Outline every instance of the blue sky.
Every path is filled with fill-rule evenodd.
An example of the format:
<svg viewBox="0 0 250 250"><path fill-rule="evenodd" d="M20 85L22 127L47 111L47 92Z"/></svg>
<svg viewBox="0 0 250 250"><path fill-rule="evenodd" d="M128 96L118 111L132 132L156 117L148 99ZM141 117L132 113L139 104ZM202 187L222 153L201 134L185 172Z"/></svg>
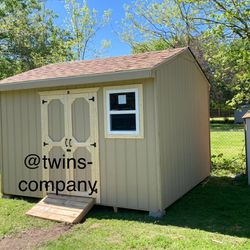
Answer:
<svg viewBox="0 0 250 250"><path fill-rule="evenodd" d="M130 54L131 50L129 46L120 40L116 33L115 35L114 29L117 30L117 22L121 21L124 16L124 12L123 5L126 4L130 4L132 0L89 0L87 2L90 8L95 8L100 16L101 16L104 10L111 9L112 13L111 22L100 31L95 38L94 43L98 49L99 48L102 40L106 39L111 41L111 46L103 56L106 57L112 56L116 56ZM56 21L56 25L62 26L64 25L64 21L66 14L64 7L64 0L47 0L46 7L53 10L60 17Z"/></svg>

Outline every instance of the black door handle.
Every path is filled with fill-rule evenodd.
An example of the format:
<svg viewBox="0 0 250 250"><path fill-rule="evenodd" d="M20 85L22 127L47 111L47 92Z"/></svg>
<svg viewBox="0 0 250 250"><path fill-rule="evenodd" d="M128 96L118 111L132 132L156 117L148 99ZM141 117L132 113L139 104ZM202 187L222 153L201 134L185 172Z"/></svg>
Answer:
<svg viewBox="0 0 250 250"><path fill-rule="evenodd" d="M69 139L69 147L72 147L72 143L71 145L72 139Z"/></svg>
<svg viewBox="0 0 250 250"><path fill-rule="evenodd" d="M90 144L90 146L96 147L96 142L92 143L94 144Z"/></svg>

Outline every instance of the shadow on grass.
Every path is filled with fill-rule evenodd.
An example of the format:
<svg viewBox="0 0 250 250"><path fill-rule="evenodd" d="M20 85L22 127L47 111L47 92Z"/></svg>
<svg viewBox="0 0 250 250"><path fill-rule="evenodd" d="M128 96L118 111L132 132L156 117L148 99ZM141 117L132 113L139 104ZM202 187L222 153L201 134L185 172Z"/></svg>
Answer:
<svg viewBox="0 0 250 250"><path fill-rule="evenodd" d="M111 208L101 206L97 206L88 214L87 218L104 219L125 220L156 224L164 226L168 225L203 230L210 232L215 232L233 236L250 238L250 189L247 185L247 181L246 177L241 177L236 180L229 177L210 177L206 182L202 183L171 206L166 211L166 216L160 219L156 219L150 218L146 212L122 209L119 209L119 211L116 215Z"/></svg>

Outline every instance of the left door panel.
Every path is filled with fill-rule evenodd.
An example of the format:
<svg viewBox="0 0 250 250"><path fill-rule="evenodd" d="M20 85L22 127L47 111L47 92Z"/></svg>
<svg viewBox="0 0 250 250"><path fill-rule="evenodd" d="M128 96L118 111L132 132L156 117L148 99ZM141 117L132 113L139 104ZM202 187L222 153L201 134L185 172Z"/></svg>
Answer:
<svg viewBox="0 0 250 250"><path fill-rule="evenodd" d="M66 183L69 178L69 170L68 170L64 159L67 159L67 143L68 120L66 116L67 112L67 99L65 95L54 95L50 96L41 96L41 101L42 105L41 109L42 115L42 148L43 156L46 156L46 161L43 162L45 168L43 170L43 180L51 180L54 184L57 181L63 181ZM65 190L64 192L59 192L62 194L68 194ZM53 190L49 189L49 192L53 192Z"/></svg>

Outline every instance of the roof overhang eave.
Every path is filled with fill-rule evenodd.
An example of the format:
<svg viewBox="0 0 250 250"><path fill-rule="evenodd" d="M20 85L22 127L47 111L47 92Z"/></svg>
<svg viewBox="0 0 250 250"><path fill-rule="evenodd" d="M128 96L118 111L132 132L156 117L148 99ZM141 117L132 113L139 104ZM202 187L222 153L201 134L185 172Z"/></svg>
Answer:
<svg viewBox="0 0 250 250"><path fill-rule="evenodd" d="M142 79L150 78L154 78L154 74L151 69L143 69L139 70L135 70L116 72L106 73L87 75L82 75L71 77L50 78L46 79L17 82L13 82L5 83L0 84L0 91L22 90L29 89L36 89L56 87L91 84L102 83L122 81Z"/></svg>

